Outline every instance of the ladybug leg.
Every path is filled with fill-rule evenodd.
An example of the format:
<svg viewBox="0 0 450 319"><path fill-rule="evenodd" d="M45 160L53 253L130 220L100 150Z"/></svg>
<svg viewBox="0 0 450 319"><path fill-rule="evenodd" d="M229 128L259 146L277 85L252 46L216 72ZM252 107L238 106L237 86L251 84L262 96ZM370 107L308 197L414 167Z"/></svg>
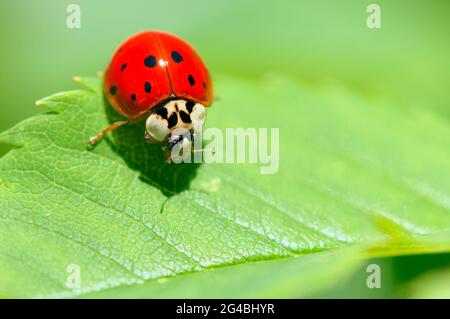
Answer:
<svg viewBox="0 0 450 319"><path fill-rule="evenodd" d="M167 149L165 152L164 157L164 159L166 163L170 163L172 162L171 151Z"/></svg>
<svg viewBox="0 0 450 319"><path fill-rule="evenodd" d="M128 123L128 120L122 120L124 121L119 121L112 124L106 127L98 134L94 136L90 137L90 138L88 142L86 142L87 145L91 145L95 144L101 140L107 132L113 131L115 129Z"/></svg>

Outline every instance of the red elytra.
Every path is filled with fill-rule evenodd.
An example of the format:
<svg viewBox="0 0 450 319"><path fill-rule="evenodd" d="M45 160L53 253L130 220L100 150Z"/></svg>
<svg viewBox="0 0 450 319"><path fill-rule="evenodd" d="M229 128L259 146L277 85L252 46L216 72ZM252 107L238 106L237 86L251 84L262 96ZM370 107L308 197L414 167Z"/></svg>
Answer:
<svg viewBox="0 0 450 319"><path fill-rule="evenodd" d="M207 106L211 105L213 96L213 85L208 70L200 57L188 43L176 36L165 32L157 31L145 31L128 38L115 53L105 73L104 82L104 87L107 98L116 111L131 120L140 118L151 111L154 107L171 98L183 98Z"/></svg>

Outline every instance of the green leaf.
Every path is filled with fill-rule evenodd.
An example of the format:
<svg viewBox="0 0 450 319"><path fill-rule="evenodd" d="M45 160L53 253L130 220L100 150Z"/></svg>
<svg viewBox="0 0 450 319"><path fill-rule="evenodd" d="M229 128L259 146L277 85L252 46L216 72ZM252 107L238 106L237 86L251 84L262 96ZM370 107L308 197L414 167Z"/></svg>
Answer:
<svg viewBox="0 0 450 319"><path fill-rule="evenodd" d="M250 298L272 298L311 297L316 291L323 291L330 287L336 285L336 281L345 281L357 268L358 262L354 257L355 250L340 250L331 252L310 254L304 256L270 260L253 263L247 263L179 275L175 277L147 281L143 284L128 286L82 295L83 298Z"/></svg>
<svg viewBox="0 0 450 319"><path fill-rule="evenodd" d="M320 289L335 285L355 268L357 256L378 256L450 250L450 177L450 132L448 123L425 111L403 113L381 101L369 101L336 85L315 89L285 78L270 77L257 84L223 76L216 79L218 99L208 113L207 125L224 130L228 127L280 128L280 169L275 175L260 174L261 164L166 164L160 147L144 143L144 123L121 127L92 149L86 149L84 142L110 122L120 119L103 97L99 80L76 78L86 89L57 94L37 102L49 113L32 117L0 135L1 141L17 146L0 160L0 295L5 297L134 296L146 297L205 296L273 297L308 296ZM68 267L73 264L80 266L81 288L67 288Z"/></svg>
<svg viewBox="0 0 450 319"><path fill-rule="evenodd" d="M407 284L408 289L407 289L410 293L409 298L428 299L450 299L450 288L449 284L450 280L450 268L439 268L435 270L427 272Z"/></svg>

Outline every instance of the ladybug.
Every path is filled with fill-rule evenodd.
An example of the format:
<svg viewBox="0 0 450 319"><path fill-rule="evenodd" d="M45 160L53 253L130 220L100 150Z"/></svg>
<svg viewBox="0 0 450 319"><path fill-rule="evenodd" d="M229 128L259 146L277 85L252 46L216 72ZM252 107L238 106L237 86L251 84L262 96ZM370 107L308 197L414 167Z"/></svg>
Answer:
<svg viewBox="0 0 450 319"><path fill-rule="evenodd" d="M192 140L175 132L180 128L186 129L193 136L201 130L206 117L206 107L211 105L213 97L213 85L208 71L203 61L194 49L187 42L176 36L162 31L144 31L129 38L118 48L105 72L104 81L104 91L107 98L114 109L127 119L112 124L104 129L97 135L91 138L87 144L94 144L101 140L106 133L126 124L131 124L146 118L146 130L144 136L148 143L161 143L163 148L171 150L178 143L187 143Z"/></svg>

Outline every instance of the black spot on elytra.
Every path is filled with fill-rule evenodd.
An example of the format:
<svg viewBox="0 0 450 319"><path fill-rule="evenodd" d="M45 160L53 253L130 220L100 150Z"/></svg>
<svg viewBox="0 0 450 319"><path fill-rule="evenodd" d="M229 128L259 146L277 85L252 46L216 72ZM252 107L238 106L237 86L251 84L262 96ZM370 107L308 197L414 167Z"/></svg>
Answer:
<svg viewBox="0 0 450 319"><path fill-rule="evenodd" d="M135 101L136 99L136 94L132 93L134 94L131 94L131 100Z"/></svg>
<svg viewBox="0 0 450 319"><path fill-rule="evenodd" d="M206 83L204 82L203 81L202 86L205 90L206 86Z"/></svg>
<svg viewBox="0 0 450 319"><path fill-rule="evenodd" d="M120 69L122 73L125 69L126 69L127 65L126 63L125 63L121 65L121 69Z"/></svg>
<svg viewBox="0 0 450 319"><path fill-rule="evenodd" d="M152 92L151 91L151 83L149 82L145 82L144 87L145 91L148 93Z"/></svg>
<svg viewBox="0 0 450 319"><path fill-rule="evenodd" d="M193 86L195 85L195 81L194 77L190 74L188 76L188 80L190 85Z"/></svg>
<svg viewBox="0 0 450 319"><path fill-rule="evenodd" d="M191 119L190 115L183 111L179 112L181 120L185 123L190 123L192 122Z"/></svg>
<svg viewBox="0 0 450 319"><path fill-rule="evenodd" d="M187 101L186 104L186 109L187 109L189 113L191 113L195 104L195 103L191 101Z"/></svg>
<svg viewBox="0 0 450 319"><path fill-rule="evenodd" d="M155 66L156 64L156 58L154 56L151 55L147 56L144 60L144 64L146 67L150 67L150 68Z"/></svg>
<svg viewBox="0 0 450 319"><path fill-rule="evenodd" d="M175 126L176 126L176 125L178 121L178 117L176 112L173 112L168 119L168 127L169 129Z"/></svg>
<svg viewBox="0 0 450 319"><path fill-rule="evenodd" d="M183 61L183 57L176 51L172 51L171 53L171 57L174 62L179 63Z"/></svg>
<svg viewBox="0 0 450 319"><path fill-rule="evenodd" d="M113 85L113 86L110 87L110 91L111 95L115 95L117 91L117 87Z"/></svg>

